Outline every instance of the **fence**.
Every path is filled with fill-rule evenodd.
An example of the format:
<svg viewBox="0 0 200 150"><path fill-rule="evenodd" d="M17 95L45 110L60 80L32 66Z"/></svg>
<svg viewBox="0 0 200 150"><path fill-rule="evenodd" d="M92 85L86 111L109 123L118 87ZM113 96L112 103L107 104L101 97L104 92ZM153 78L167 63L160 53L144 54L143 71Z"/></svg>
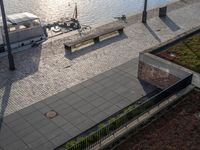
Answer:
<svg viewBox="0 0 200 150"><path fill-rule="evenodd" d="M101 126L99 126L99 129L91 133L85 137L80 138L76 141L71 141L61 147L62 149L60 150L78 150L89 149L104 140L118 130L119 130L133 120L134 120L151 109L156 105L158 105L163 102L166 98L177 92L178 92L186 87L191 84L192 79L192 75L190 75L185 78L179 81L175 84L164 90L159 93L151 98L147 101L146 101L142 104L136 106L133 104L129 106L121 112L124 112L120 114L119 114L115 117L109 120L107 124L101 124Z"/></svg>

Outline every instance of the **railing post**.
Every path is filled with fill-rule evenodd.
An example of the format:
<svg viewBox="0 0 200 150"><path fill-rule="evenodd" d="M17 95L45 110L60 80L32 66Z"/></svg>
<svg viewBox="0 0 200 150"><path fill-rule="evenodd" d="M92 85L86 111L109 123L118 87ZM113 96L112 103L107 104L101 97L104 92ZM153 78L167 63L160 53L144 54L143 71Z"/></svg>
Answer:
<svg viewBox="0 0 200 150"><path fill-rule="evenodd" d="M145 0L144 3L144 8L142 18L142 23L146 23L147 17L147 4L148 0Z"/></svg>

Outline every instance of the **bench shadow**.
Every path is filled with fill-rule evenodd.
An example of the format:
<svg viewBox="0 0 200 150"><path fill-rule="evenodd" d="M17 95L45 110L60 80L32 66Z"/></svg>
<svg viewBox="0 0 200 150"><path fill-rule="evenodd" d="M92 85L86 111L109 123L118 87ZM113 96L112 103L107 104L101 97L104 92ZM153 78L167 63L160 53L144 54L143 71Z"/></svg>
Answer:
<svg viewBox="0 0 200 150"><path fill-rule="evenodd" d="M159 42L161 42L161 40L157 35L151 28L148 24L149 23L145 23L144 25L155 39Z"/></svg>
<svg viewBox="0 0 200 150"><path fill-rule="evenodd" d="M0 134L3 122L5 115L6 110L9 103L10 95L12 91L12 84L17 81L22 79L30 75L35 73L38 69L39 64L41 55L41 51L42 49L40 44L38 47L36 47L17 53L14 54L14 57L16 69L15 71L11 71L9 70L8 61L6 57L4 58L0 58L0 88L2 92L2 94L0 97Z"/></svg>
<svg viewBox="0 0 200 150"><path fill-rule="evenodd" d="M98 49L106 46L112 43L120 41L128 38L126 34L122 33L124 34L120 34L114 37L109 38L99 42L100 43L93 44L89 46L75 51L69 54L65 54L65 57L70 60L72 60L79 57L84 55L88 53Z"/></svg>
<svg viewBox="0 0 200 150"><path fill-rule="evenodd" d="M170 17L166 16L167 17L161 17L161 19L166 25L167 26L171 29L169 30L175 31L173 32L180 30L181 29Z"/></svg>

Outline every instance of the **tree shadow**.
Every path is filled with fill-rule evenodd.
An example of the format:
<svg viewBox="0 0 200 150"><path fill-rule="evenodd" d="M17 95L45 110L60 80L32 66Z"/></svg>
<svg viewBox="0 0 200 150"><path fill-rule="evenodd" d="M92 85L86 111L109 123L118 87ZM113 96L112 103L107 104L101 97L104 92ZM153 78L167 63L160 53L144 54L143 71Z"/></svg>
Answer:
<svg viewBox="0 0 200 150"><path fill-rule="evenodd" d="M159 42L161 42L161 40L157 35L151 28L148 24L148 23L143 24L145 25L145 26L154 38Z"/></svg>
<svg viewBox="0 0 200 150"><path fill-rule="evenodd" d="M38 69L39 64L41 55L42 46L40 45L37 47L36 47L20 52L14 54L14 58L16 67L16 70L14 71L9 71L8 61L6 57L0 59L0 88L2 91L3 92L1 97L0 98L0 131L1 133L1 129L5 115L6 110L9 103L10 96L13 83L26 77L30 75L35 73Z"/></svg>
<svg viewBox="0 0 200 150"><path fill-rule="evenodd" d="M173 32L180 30L181 29L172 19L167 16L165 17L161 17L161 19L166 25L167 26L171 29L169 30L175 31Z"/></svg>
<svg viewBox="0 0 200 150"><path fill-rule="evenodd" d="M66 54L65 57L71 60L72 60L79 57L84 55L88 53L96 50L106 46L112 43L120 41L125 39L128 38L126 34L122 33L124 34L120 34L114 37L109 38L99 42L100 43L93 44L89 46L75 51L70 54Z"/></svg>

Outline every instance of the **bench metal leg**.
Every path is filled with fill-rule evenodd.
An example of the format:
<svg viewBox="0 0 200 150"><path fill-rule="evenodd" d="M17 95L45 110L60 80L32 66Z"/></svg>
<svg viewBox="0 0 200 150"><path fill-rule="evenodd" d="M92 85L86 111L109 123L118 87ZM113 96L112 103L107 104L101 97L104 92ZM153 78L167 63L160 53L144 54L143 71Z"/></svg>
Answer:
<svg viewBox="0 0 200 150"><path fill-rule="evenodd" d="M100 41L99 37L97 37L93 39L94 43L98 43Z"/></svg>
<svg viewBox="0 0 200 150"><path fill-rule="evenodd" d="M159 9L159 17L166 17L167 15L167 6L160 8Z"/></svg>
<svg viewBox="0 0 200 150"><path fill-rule="evenodd" d="M123 34L124 30L123 28L121 29L119 29L118 32L119 34Z"/></svg>

